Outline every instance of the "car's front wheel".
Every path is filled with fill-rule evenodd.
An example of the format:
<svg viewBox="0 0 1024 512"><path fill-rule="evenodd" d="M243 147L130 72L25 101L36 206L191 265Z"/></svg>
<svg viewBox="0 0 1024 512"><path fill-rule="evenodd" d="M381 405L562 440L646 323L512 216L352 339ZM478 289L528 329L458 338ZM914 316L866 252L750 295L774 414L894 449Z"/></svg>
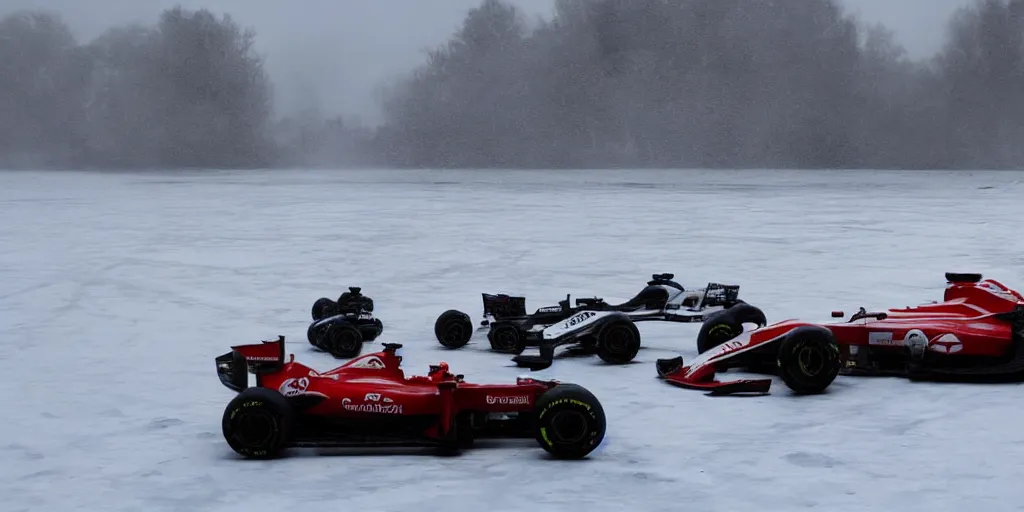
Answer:
<svg viewBox="0 0 1024 512"><path fill-rule="evenodd" d="M600 445L606 432L606 419L602 405L593 394L581 386L573 384L559 384L542 394L536 404L535 438L542 448L557 459L580 459L585 457Z"/></svg>
<svg viewBox="0 0 1024 512"><path fill-rule="evenodd" d="M597 355L604 361L611 364L627 364L635 358L641 346L640 334L634 323L628 320L614 320L601 327L596 337Z"/></svg>
<svg viewBox="0 0 1024 512"><path fill-rule="evenodd" d="M805 326L794 329L780 342L777 358L779 374L787 386L797 394L813 394L820 393L830 386L842 368L839 348L832 333L824 327Z"/></svg>

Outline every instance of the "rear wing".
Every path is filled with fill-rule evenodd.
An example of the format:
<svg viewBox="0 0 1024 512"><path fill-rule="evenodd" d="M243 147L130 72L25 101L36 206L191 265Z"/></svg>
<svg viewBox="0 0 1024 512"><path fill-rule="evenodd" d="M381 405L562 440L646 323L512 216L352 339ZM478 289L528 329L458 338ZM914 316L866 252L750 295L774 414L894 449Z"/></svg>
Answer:
<svg viewBox="0 0 1024 512"><path fill-rule="evenodd" d="M707 285L701 305L705 307L723 305L733 303L738 300L740 285L729 285L711 282Z"/></svg>
<svg viewBox="0 0 1024 512"><path fill-rule="evenodd" d="M265 341L255 344L232 346L230 351L215 358L218 377L222 384L230 389L239 392L248 387L248 373L256 374L256 384L260 385L261 375L280 371L285 362L285 336L279 335L277 340Z"/></svg>
<svg viewBox="0 0 1024 512"><path fill-rule="evenodd" d="M512 296L505 294L492 294L482 293L484 316L489 315L496 319L521 316L527 316L526 309L525 297L516 296Z"/></svg>

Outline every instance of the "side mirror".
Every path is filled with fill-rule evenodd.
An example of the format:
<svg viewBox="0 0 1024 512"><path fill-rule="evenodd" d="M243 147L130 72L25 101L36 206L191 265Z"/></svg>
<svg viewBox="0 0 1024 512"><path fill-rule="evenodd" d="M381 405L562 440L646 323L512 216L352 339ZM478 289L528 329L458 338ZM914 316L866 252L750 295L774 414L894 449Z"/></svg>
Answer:
<svg viewBox="0 0 1024 512"><path fill-rule="evenodd" d="M831 317L834 318L843 318L845 315L843 311L839 310L835 310L831 312Z"/></svg>

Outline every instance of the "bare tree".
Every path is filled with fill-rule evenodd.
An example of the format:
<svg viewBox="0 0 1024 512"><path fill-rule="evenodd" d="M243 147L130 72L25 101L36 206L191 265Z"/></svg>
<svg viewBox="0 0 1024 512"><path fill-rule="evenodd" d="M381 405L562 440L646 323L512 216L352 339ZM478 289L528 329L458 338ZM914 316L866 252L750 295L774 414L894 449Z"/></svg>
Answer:
<svg viewBox="0 0 1024 512"><path fill-rule="evenodd" d="M155 32L154 57L147 71L147 83L156 100L153 104L160 122L164 142L160 150L159 161L162 165L204 167L258 166L269 163L269 124L271 117L271 89L261 58L253 50L254 32L244 31L227 15L219 19L207 10L189 12L176 8L163 13Z"/></svg>
<svg viewBox="0 0 1024 512"><path fill-rule="evenodd" d="M947 89L948 116L945 124L948 136L947 144L952 148L954 165L999 168L1024 166L1024 148L1021 143L1024 138L1024 0L980 0L975 5L964 8L956 14L950 25L950 38L940 58L943 79Z"/></svg>
<svg viewBox="0 0 1024 512"><path fill-rule="evenodd" d="M115 27L88 45L79 46L59 18L44 12L15 13L0 22L0 102L0 156L29 155L35 164L67 166L71 165L191 167L246 167L268 165L274 155L267 131L271 116L271 88L260 57L252 49L254 34L237 26L228 16L217 18L205 10L191 12L178 8L164 12L156 27Z"/></svg>
<svg viewBox="0 0 1024 512"><path fill-rule="evenodd" d="M380 146L388 156L407 165L563 167L598 166L806 167L819 168L881 167L918 168L1024 166L1021 144L1024 119L1021 30L1024 0L984 0L959 14L951 25L948 46L935 63L911 61L884 26L863 27L834 0L747 1L743 0L557 0L554 19L533 31L494 30L512 9L495 0L488 0L468 16L462 30L387 98L387 121L381 132L389 142ZM515 36L495 39L501 32Z"/></svg>
<svg viewBox="0 0 1024 512"><path fill-rule="evenodd" d="M0 159L16 165L53 165L80 157L85 145L84 91L88 78L90 62L78 47L69 29L59 16L46 12L17 12L0 21Z"/></svg>

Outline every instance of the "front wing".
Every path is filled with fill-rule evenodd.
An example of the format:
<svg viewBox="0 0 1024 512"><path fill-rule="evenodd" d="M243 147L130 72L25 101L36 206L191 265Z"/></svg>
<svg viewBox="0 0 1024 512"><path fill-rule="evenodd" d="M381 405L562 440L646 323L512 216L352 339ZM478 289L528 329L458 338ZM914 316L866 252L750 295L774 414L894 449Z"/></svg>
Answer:
<svg viewBox="0 0 1024 512"><path fill-rule="evenodd" d="M737 363L769 346L779 340L781 336L766 339L754 340L751 335L752 331L743 334L705 352L698 355L689 365L685 365L682 357L657 360L656 365L659 378L680 387L710 391L714 395L741 394L767 394L773 381L769 378L757 379L740 379L732 381L722 382L715 379L716 373L731 366L745 366Z"/></svg>
<svg viewBox="0 0 1024 512"><path fill-rule="evenodd" d="M713 368L708 371L701 371L701 367L684 366L682 357L657 360L656 365L659 377L669 383L683 388L708 391L712 395L727 395L750 394L762 395L768 393L772 383L772 379L742 379L724 382L715 380Z"/></svg>

